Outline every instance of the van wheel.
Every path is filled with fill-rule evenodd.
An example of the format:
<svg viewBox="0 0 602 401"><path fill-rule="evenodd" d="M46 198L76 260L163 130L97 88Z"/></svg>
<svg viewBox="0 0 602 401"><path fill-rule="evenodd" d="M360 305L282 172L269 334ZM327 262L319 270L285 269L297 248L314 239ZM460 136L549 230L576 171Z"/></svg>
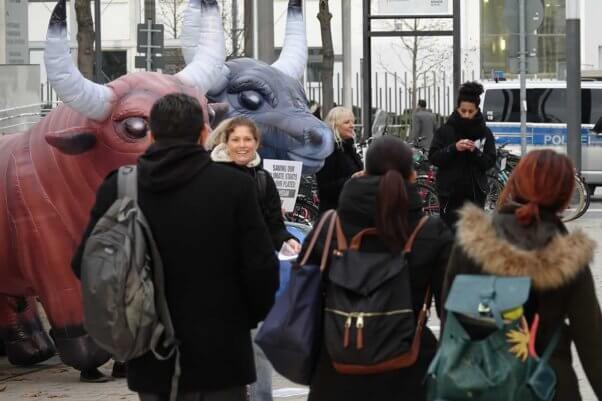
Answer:
<svg viewBox="0 0 602 401"><path fill-rule="evenodd" d="M590 196L593 196L595 192L597 186L593 184L589 184L587 185L588 187L588 191L589 189Z"/></svg>

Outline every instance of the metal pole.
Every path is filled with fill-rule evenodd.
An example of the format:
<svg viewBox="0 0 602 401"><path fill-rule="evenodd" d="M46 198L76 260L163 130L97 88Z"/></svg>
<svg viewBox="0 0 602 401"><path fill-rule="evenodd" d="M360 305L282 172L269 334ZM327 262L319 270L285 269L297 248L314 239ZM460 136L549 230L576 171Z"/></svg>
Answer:
<svg viewBox="0 0 602 401"><path fill-rule="evenodd" d="M362 81L363 87L362 92L362 112L363 130L362 139L369 138L372 119L371 110L371 104L372 100L371 93L371 38L369 34L371 30L370 9L370 0L363 0L363 61L363 72Z"/></svg>
<svg viewBox="0 0 602 401"><path fill-rule="evenodd" d="M147 43L149 46L147 46L146 59L146 71L152 71L152 48L150 45L152 44L152 21L151 19L147 19Z"/></svg>
<svg viewBox="0 0 602 401"><path fill-rule="evenodd" d="M101 7L100 0L94 0L94 11L95 45L95 82L99 83L103 83L102 74L102 55L101 32Z"/></svg>
<svg viewBox="0 0 602 401"><path fill-rule="evenodd" d="M257 0L257 36L258 50L257 54L259 59L264 62L270 64L274 61L274 0Z"/></svg>
<svg viewBox="0 0 602 401"><path fill-rule="evenodd" d="M520 83L520 126L521 148L521 155L525 155L527 152L527 143L526 139L527 131L526 123L527 117L526 79L526 19L525 0L519 0L519 43Z"/></svg>
<svg viewBox="0 0 602 401"><path fill-rule="evenodd" d="M453 0L453 84L454 96L456 96L458 92L461 82L461 25L461 9L460 0Z"/></svg>
<svg viewBox="0 0 602 401"><path fill-rule="evenodd" d="M351 34L351 0L342 0L341 4L342 28L342 41L343 63L343 106L351 109L353 100L352 91L352 57Z"/></svg>
<svg viewBox="0 0 602 401"><path fill-rule="evenodd" d="M566 44L567 48L566 52L567 62L567 128L567 152L574 164L577 171L581 172L581 82L580 27L579 0L566 0Z"/></svg>

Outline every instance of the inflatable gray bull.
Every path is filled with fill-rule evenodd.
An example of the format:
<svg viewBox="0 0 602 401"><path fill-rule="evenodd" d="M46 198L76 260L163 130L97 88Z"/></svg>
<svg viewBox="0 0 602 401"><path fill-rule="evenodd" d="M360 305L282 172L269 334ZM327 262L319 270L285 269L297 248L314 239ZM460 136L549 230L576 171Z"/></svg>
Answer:
<svg viewBox="0 0 602 401"><path fill-rule="evenodd" d="M307 47L304 21L301 6L301 0L289 0L285 38L283 48L279 59L271 65L249 58L234 59L224 63L220 80L206 93L210 102L221 102L230 105L225 118L242 115L253 119L262 132L262 144L259 151L262 157L298 161L303 162L303 174L313 174L323 166L325 158L332 153L334 146L333 135L329 127L310 112L304 90L300 82L307 62ZM187 63L191 62L196 48L199 44L198 36L201 12L191 3L185 13L181 40L184 57Z"/></svg>

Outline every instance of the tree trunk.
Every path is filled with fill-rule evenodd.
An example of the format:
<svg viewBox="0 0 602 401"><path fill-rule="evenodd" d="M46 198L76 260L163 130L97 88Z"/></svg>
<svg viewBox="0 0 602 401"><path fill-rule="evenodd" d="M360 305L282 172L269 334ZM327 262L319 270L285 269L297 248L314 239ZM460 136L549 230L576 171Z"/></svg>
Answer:
<svg viewBox="0 0 602 401"><path fill-rule="evenodd" d="M331 108L334 106L333 73L334 67L334 52L333 48L331 24L332 15L329 10L329 5L328 0L320 0L319 5L319 12L317 16L320 23L322 42L322 72L321 76L322 84L322 115L326 116Z"/></svg>
<svg viewBox="0 0 602 401"><path fill-rule="evenodd" d="M75 8L78 27L77 39L78 47L78 66L79 70L86 79L94 80L94 66L95 56L93 47L94 43L95 35L91 9L91 4L90 0L75 0Z"/></svg>
<svg viewBox="0 0 602 401"><path fill-rule="evenodd" d="M254 52L253 45L254 47L253 36L254 32L253 15L253 7L254 3L253 0L244 0L244 23L243 21L244 29L244 56L254 58Z"/></svg>
<svg viewBox="0 0 602 401"><path fill-rule="evenodd" d="M412 95L411 99L412 105L412 110L415 110L417 105L417 84L418 76L417 65L418 53L420 50L418 46L418 39L415 35L413 38L412 61ZM414 32L416 33L418 27L417 25L417 21L415 18L414 23Z"/></svg>

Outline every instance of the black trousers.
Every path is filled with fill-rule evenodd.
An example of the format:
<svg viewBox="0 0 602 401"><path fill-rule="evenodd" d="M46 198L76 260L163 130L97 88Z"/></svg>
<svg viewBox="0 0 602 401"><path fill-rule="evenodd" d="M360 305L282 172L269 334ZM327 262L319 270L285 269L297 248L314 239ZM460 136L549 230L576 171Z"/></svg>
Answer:
<svg viewBox="0 0 602 401"><path fill-rule="evenodd" d="M242 386L240 387L234 387L222 390L210 392L191 392L182 394L178 394L177 401L247 401L247 395L246 386ZM169 394L139 393L140 401L169 401Z"/></svg>
<svg viewBox="0 0 602 401"><path fill-rule="evenodd" d="M470 202L481 208L483 208L485 204L486 196L483 192L479 191L469 191L471 192L460 195L447 196L439 196L440 210L440 217L450 228L455 233L456 228L455 225L459 218L458 211L466 202Z"/></svg>

